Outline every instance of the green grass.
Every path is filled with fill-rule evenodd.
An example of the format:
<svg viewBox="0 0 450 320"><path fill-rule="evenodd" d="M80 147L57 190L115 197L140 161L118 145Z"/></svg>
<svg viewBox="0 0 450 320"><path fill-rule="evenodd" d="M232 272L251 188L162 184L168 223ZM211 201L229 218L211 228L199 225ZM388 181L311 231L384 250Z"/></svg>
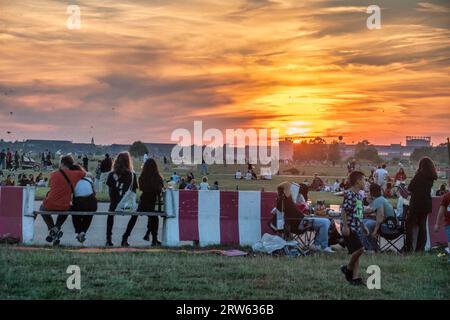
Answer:
<svg viewBox="0 0 450 320"><path fill-rule="evenodd" d="M382 254L363 256L361 266L364 278L368 278L365 272L368 265L378 265L381 269L381 290L369 290L365 287L353 287L346 283L338 267L347 261L348 255L342 252L331 255L318 254L313 256L298 258L275 257L264 255L241 257L223 257L213 253L196 254L192 253L178 253L168 250L164 252L126 253L78 253L63 251L62 249L30 251L18 251L6 246L0 246L0 299L390 299L450 299L450 270L446 258L439 258L434 254L420 254L405 256L390 254ZM66 270L69 265L78 265L81 269L81 291L71 291L66 288L67 277Z"/></svg>

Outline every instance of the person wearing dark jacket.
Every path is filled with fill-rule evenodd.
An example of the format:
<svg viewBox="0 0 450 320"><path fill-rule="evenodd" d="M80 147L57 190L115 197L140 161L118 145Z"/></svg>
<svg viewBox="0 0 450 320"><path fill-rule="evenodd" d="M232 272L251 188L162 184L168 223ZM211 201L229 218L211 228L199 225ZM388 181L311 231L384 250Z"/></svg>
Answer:
<svg viewBox="0 0 450 320"><path fill-rule="evenodd" d="M145 163L141 174L139 178L139 188L142 192L139 203L138 212L154 212L156 203L160 199L164 186L163 178L159 172L157 164L153 158L149 158ZM158 241L158 234L159 220L158 216L149 216L148 218L147 231L144 237L144 240L149 241L150 232L152 236L152 245L157 246L162 244ZM137 221L137 216L132 216L129 221L127 228L122 238L122 246L127 247L129 245L127 241Z"/></svg>
<svg viewBox="0 0 450 320"><path fill-rule="evenodd" d="M287 182L284 182L278 185L277 190L278 195L277 200L276 207L279 211L284 212L285 221L285 225L287 226L289 231L293 231L297 229L304 217L304 214L300 212L292 198L291 191L291 183Z"/></svg>
<svg viewBox="0 0 450 320"><path fill-rule="evenodd" d="M106 184L109 188L110 203L109 212L114 212L125 194L130 188L135 193L138 187L136 175L134 172L130 154L127 152L122 152L116 158L113 165L113 171L109 173ZM114 215L109 215L107 219L106 242L106 246L113 246L112 239L112 232L114 221Z"/></svg>
<svg viewBox="0 0 450 320"><path fill-rule="evenodd" d="M418 169L414 177L409 184L408 189L411 194L410 207L406 222L406 249L408 252L417 251L415 252L424 251L427 237L426 225L427 215L431 212L432 208L431 190L436 179L437 181L437 174L435 166L432 160L428 157L425 157L420 160Z"/></svg>

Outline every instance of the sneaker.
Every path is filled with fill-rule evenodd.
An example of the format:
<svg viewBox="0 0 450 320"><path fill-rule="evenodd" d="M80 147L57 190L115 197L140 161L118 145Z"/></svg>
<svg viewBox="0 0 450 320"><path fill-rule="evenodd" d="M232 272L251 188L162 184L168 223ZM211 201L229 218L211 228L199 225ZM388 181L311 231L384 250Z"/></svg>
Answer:
<svg viewBox="0 0 450 320"><path fill-rule="evenodd" d="M153 240L152 242L152 246L161 246L162 245L160 241L156 240Z"/></svg>
<svg viewBox="0 0 450 320"><path fill-rule="evenodd" d="M80 232L76 237L76 238L80 243L84 243L85 239L86 241L86 236L85 232Z"/></svg>
<svg viewBox="0 0 450 320"><path fill-rule="evenodd" d="M324 248L322 251L328 253L332 253L336 252L334 251L329 247Z"/></svg>
<svg viewBox="0 0 450 320"><path fill-rule="evenodd" d="M352 276L353 272L349 270L348 270L346 265L342 265L340 268L340 269L345 276L346 280L350 282L352 281Z"/></svg>
<svg viewBox="0 0 450 320"><path fill-rule="evenodd" d="M53 242L58 230L56 227L54 227L50 229L48 234L46 238L46 241L50 243L52 243Z"/></svg>
<svg viewBox="0 0 450 320"><path fill-rule="evenodd" d="M149 233L146 233L143 238L144 241L150 241L149 237Z"/></svg>
<svg viewBox="0 0 450 320"><path fill-rule="evenodd" d="M122 240L121 245L123 247L130 247L130 245L126 240Z"/></svg>
<svg viewBox="0 0 450 320"><path fill-rule="evenodd" d="M106 242L105 246L108 247L113 247L114 245L110 239L109 238Z"/></svg>
<svg viewBox="0 0 450 320"><path fill-rule="evenodd" d="M62 239L63 233L58 227L57 229L56 234L53 239L53 245L59 245L60 241L61 237Z"/></svg>
<svg viewBox="0 0 450 320"><path fill-rule="evenodd" d="M350 283L355 286L359 286L364 284L362 278L355 278L357 279L352 279Z"/></svg>

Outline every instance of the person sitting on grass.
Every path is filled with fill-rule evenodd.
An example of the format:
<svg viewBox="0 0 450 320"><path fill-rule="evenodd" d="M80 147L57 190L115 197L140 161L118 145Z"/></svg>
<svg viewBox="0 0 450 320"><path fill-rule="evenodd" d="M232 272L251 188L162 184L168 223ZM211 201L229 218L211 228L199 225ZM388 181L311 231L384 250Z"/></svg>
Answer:
<svg viewBox="0 0 450 320"><path fill-rule="evenodd" d="M2 182L2 186L15 186L15 182L12 177L11 175L7 175L6 179Z"/></svg>
<svg viewBox="0 0 450 320"><path fill-rule="evenodd" d="M447 192L447 187L445 183L440 186L439 190L436 191L436 196L439 197L445 195L448 191Z"/></svg>
<svg viewBox="0 0 450 320"><path fill-rule="evenodd" d="M53 172L50 176L50 189L43 201L41 208L42 211L68 211L72 204L72 197L74 188L77 184L87 173L75 163L73 157L69 155L61 157L59 170ZM49 232L46 241L51 242L55 245L59 244L60 239L64 233L60 230L68 215L58 215L57 219L55 224L51 215L43 214L42 217L47 226Z"/></svg>
<svg viewBox="0 0 450 320"><path fill-rule="evenodd" d="M405 173L403 168L400 168L398 172L396 173L395 177L395 181L401 181L401 182L406 180L407 176L406 177L406 173Z"/></svg>
<svg viewBox="0 0 450 320"><path fill-rule="evenodd" d="M195 191L198 190L196 183L196 180L195 179L191 179L190 182L188 182L185 188L185 190Z"/></svg>
<svg viewBox="0 0 450 320"><path fill-rule="evenodd" d="M236 180L240 180L243 179L242 174L240 170L237 170L235 174L235 178Z"/></svg>
<svg viewBox="0 0 450 320"><path fill-rule="evenodd" d="M443 227L445 227L445 232L446 230L448 244L447 245L447 253L450 254L450 192L447 192L442 199L438 214L434 228L434 232L439 232L439 230ZM449 184L450 182L450 176L449 178ZM450 259L447 261L450 262Z"/></svg>
<svg viewBox="0 0 450 320"><path fill-rule="evenodd" d="M291 187L291 183L286 181L281 183L277 186L277 196L276 207L279 211L284 212L285 226L288 233L298 230L299 223L304 219L304 215L297 207L292 198Z"/></svg>
<svg viewBox="0 0 450 320"><path fill-rule="evenodd" d="M359 277L359 261L361 256L364 252L364 248L359 235L362 229L365 235L368 235L368 230L362 222L363 216L363 199L360 192L364 187L364 173L358 171L354 171L349 174L350 189L344 193L342 216L342 233L346 246L351 257L349 263L346 265L341 266L341 270L344 274L347 281L354 285L362 285L363 283L362 278Z"/></svg>
<svg viewBox="0 0 450 320"><path fill-rule="evenodd" d="M314 176L313 180L311 184L310 189L314 191L321 191L322 189L325 185L324 181L319 177L317 173L315 173Z"/></svg>
<svg viewBox="0 0 450 320"><path fill-rule="evenodd" d="M208 179L205 175L202 179L202 181L199 186L199 190L209 190L210 188L208 181Z"/></svg>
<svg viewBox="0 0 450 320"><path fill-rule="evenodd" d="M180 190L184 190L186 188L187 184L185 178L181 178L181 179L178 189Z"/></svg>
<svg viewBox="0 0 450 320"><path fill-rule="evenodd" d="M211 186L211 190L219 190L219 185L218 181L215 181L213 185Z"/></svg>

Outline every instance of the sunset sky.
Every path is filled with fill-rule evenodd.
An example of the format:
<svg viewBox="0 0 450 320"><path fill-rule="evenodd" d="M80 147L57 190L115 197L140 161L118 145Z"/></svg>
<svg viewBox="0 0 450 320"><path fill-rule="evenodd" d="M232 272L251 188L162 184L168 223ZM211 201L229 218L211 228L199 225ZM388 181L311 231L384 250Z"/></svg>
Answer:
<svg viewBox="0 0 450 320"><path fill-rule="evenodd" d="M380 144L404 142L406 135L430 135L435 144L442 142L450 133L450 4L448 0L419 1L393 0L348 1L332 0L96 0L0 0L0 137L6 140L39 139L54 139L90 142L91 136L100 144L128 143L138 140L149 142L170 142L170 133L177 128L192 129L194 120L203 120L203 128L279 128L282 134L322 135L331 137L342 135L348 144L364 139ZM68 30L66 8L70 3L81 7L81 30ZM367 30L368 5L381 6L381 30Z"/></svg>

